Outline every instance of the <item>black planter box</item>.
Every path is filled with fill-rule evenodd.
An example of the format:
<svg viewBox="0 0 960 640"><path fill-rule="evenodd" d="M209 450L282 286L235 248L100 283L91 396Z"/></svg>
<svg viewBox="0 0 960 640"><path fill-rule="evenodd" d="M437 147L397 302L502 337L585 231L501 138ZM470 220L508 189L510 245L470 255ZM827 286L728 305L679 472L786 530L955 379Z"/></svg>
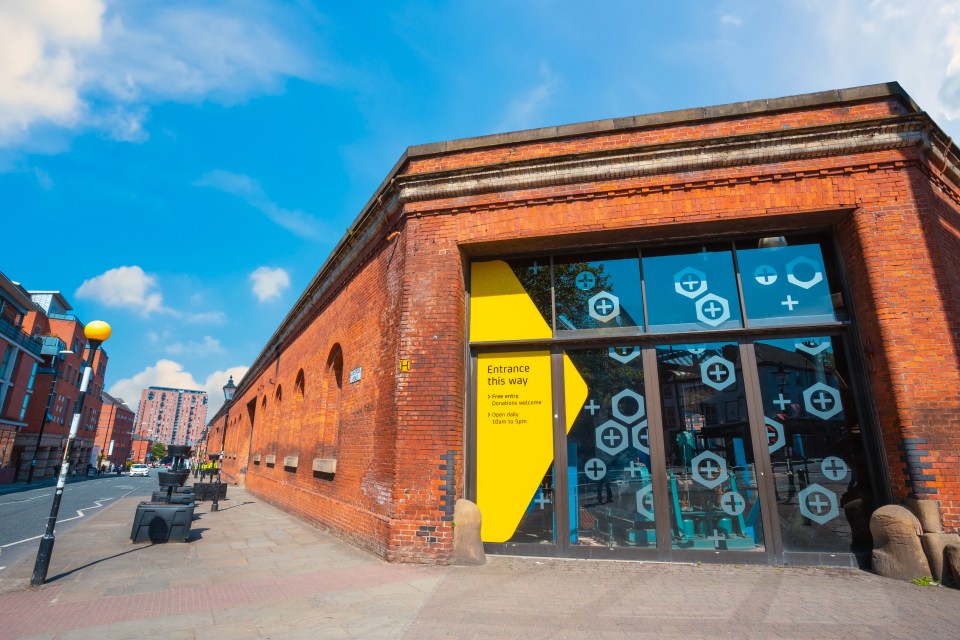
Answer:
<svg viewBox="0 0 960 640"><path fill-rule="evenodd" d="M189 534L195 508L194 503L186 504L171 504L152 502L141 502L137 508L135 518L131 532L131 541L135 543L148 541L156 543L172 541L185 542Z"/></svg>
<svg viewBox="0 0 960 640"><path fill-rule="evenodd" d="M169 497L169 504L189 504L195 502L195 496L193 492L189 492L177 490L172 493ZM166 503L168 500L168 495L166 491L154 491L152 494L152 502L159 503Z"/></svg>
<svg viewBox="0 0 960 640"><path fill-rule="evenodd" d="M158 473L159 484L163 488L174 486L183 486L189 475L189 471L179 471L175 472L167 471L162 471Z"/></svg>
<svg viewBox="0 0 960 640"><path fill-rule="evenodd" d="M194 495L197 501L208 500L212 500L216 489L216 483L194 483L192 486L194 491ZM221 483L218 498L217 500L226 499L227 493L227 483Z"/></svg>

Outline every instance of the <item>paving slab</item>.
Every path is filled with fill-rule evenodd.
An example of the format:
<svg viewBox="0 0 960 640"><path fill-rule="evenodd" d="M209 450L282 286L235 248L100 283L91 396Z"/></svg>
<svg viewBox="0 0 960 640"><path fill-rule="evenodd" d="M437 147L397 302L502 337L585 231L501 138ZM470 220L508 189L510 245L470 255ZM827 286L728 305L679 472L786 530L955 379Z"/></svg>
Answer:
<svg viewBox="0 0 960 640"><path fill-rule="evenodd" d="M960 627L960 591L894 581L855 570L539 559L489 556L487 564L477 567L443 567L388 564L317 529L233 486L218 512L209 513L209 503L200 503L188 543L132 544L128 537L138 498L119 500L56 539L47 585L31 589L32 556L5 570L0 578L0 640L24 638L74 640L152 636L173 640L340 638L408 638L412 640L452 638L819 638L953 638Z"/></svg>

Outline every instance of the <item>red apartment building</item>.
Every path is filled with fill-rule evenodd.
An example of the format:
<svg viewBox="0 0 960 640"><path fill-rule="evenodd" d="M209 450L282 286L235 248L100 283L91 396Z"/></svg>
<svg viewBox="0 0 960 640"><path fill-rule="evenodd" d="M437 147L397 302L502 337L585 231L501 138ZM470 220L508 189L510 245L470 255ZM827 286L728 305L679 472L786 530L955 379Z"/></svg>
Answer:
<svg viewBox="0 0 960 640"><path fill-rule="evenodd" d="M13 482L19 457L16 447L17 431L27 426L26 419L27 407L34 390L35 378L39 367L44 361L44 342L24 328L24 320L34 307L28 293L0 272L0 483Z"/></svg>
<svg viewBox="0 0 960 640"><path fill-rule="evenodd" d="M142 391L135 424L135 433L153 441L168 444L191 445L200 440L206 423L207 395L206 391L167 388L161 387L150 387Z"/></svg>
<svg viewBox="0 0 960 640"><path fill-rule="evenodd" d="M208 450L218 450L225 436L224 476L247 490L392 561L447 562L452 554L454 501L463 496L479 504L487 552L595 558L852 565L870 551L868 519L876 506L910 497L938 501L947 532L960 528L960 149L895 83L434 143L407 148L240 381L235 400L212 417Z"/></svg>
<svg viewBox="0 0 960 640"><path fill-rule="evenodd" d="M76 405L88 344L83 332L84 325L76 316L67 313L73 309L58 291L30 291L32 305L23 322L24 332L43 338L43 366L34 377L33 388L24 413L24 424L16 436L14 452L18 480L26 479L33 465L33 479L53 476L62 459ZM70 461L71 469L79 473L90 463L96 464L97 452L95 441L108 356L100 347L93 357L93 372Z"/></svg>
<svg viewBox="0 0 960 640"><path fill-rule="evenodd" d="M102 396L102 407L98 423L95 444L98 451L98 458L101 466L123 466L130 456L132 449L132 440L135 417L134 413L121 398L115 398L103 391Z"/></svg>

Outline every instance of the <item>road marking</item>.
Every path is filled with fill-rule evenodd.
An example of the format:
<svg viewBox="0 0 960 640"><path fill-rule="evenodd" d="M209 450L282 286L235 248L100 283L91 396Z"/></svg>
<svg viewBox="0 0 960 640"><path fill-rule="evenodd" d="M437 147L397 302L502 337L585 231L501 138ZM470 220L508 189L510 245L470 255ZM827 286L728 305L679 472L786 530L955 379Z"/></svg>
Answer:
<svg viewBox="0 0 960 640"><path fill-rule="evenodd" d="M76 511L77 515L73 517L64 519L58 519L56 524L67 522L85 517L84 511L100 508L103 506L103 502L114 500L114 498L101 498L101 499L94 501L95 506L80 509ZM1 549L42 538L43 534L5 544L0 546Z"/></svg>
<svg viewBox="0 0 960 640"><path fill-rule="evenodd" d="M52 496L54 494L50 493L51 494L44 494L40 495L30 498L19 500L15 500L0 502L0 506L5 505L12 504L16 504L35 500Z"/></svg>

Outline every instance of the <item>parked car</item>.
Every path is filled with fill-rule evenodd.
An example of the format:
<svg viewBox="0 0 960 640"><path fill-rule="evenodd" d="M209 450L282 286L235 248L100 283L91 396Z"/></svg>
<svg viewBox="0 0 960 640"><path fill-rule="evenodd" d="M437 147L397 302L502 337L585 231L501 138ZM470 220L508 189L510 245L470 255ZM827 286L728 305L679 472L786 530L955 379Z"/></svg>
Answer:
<svg viewBox="0 0 960 640"><path fill-rule="evenodd" d="M149 466L145 464L133 464L130 469L130 476L149 476Z"/></svg>

